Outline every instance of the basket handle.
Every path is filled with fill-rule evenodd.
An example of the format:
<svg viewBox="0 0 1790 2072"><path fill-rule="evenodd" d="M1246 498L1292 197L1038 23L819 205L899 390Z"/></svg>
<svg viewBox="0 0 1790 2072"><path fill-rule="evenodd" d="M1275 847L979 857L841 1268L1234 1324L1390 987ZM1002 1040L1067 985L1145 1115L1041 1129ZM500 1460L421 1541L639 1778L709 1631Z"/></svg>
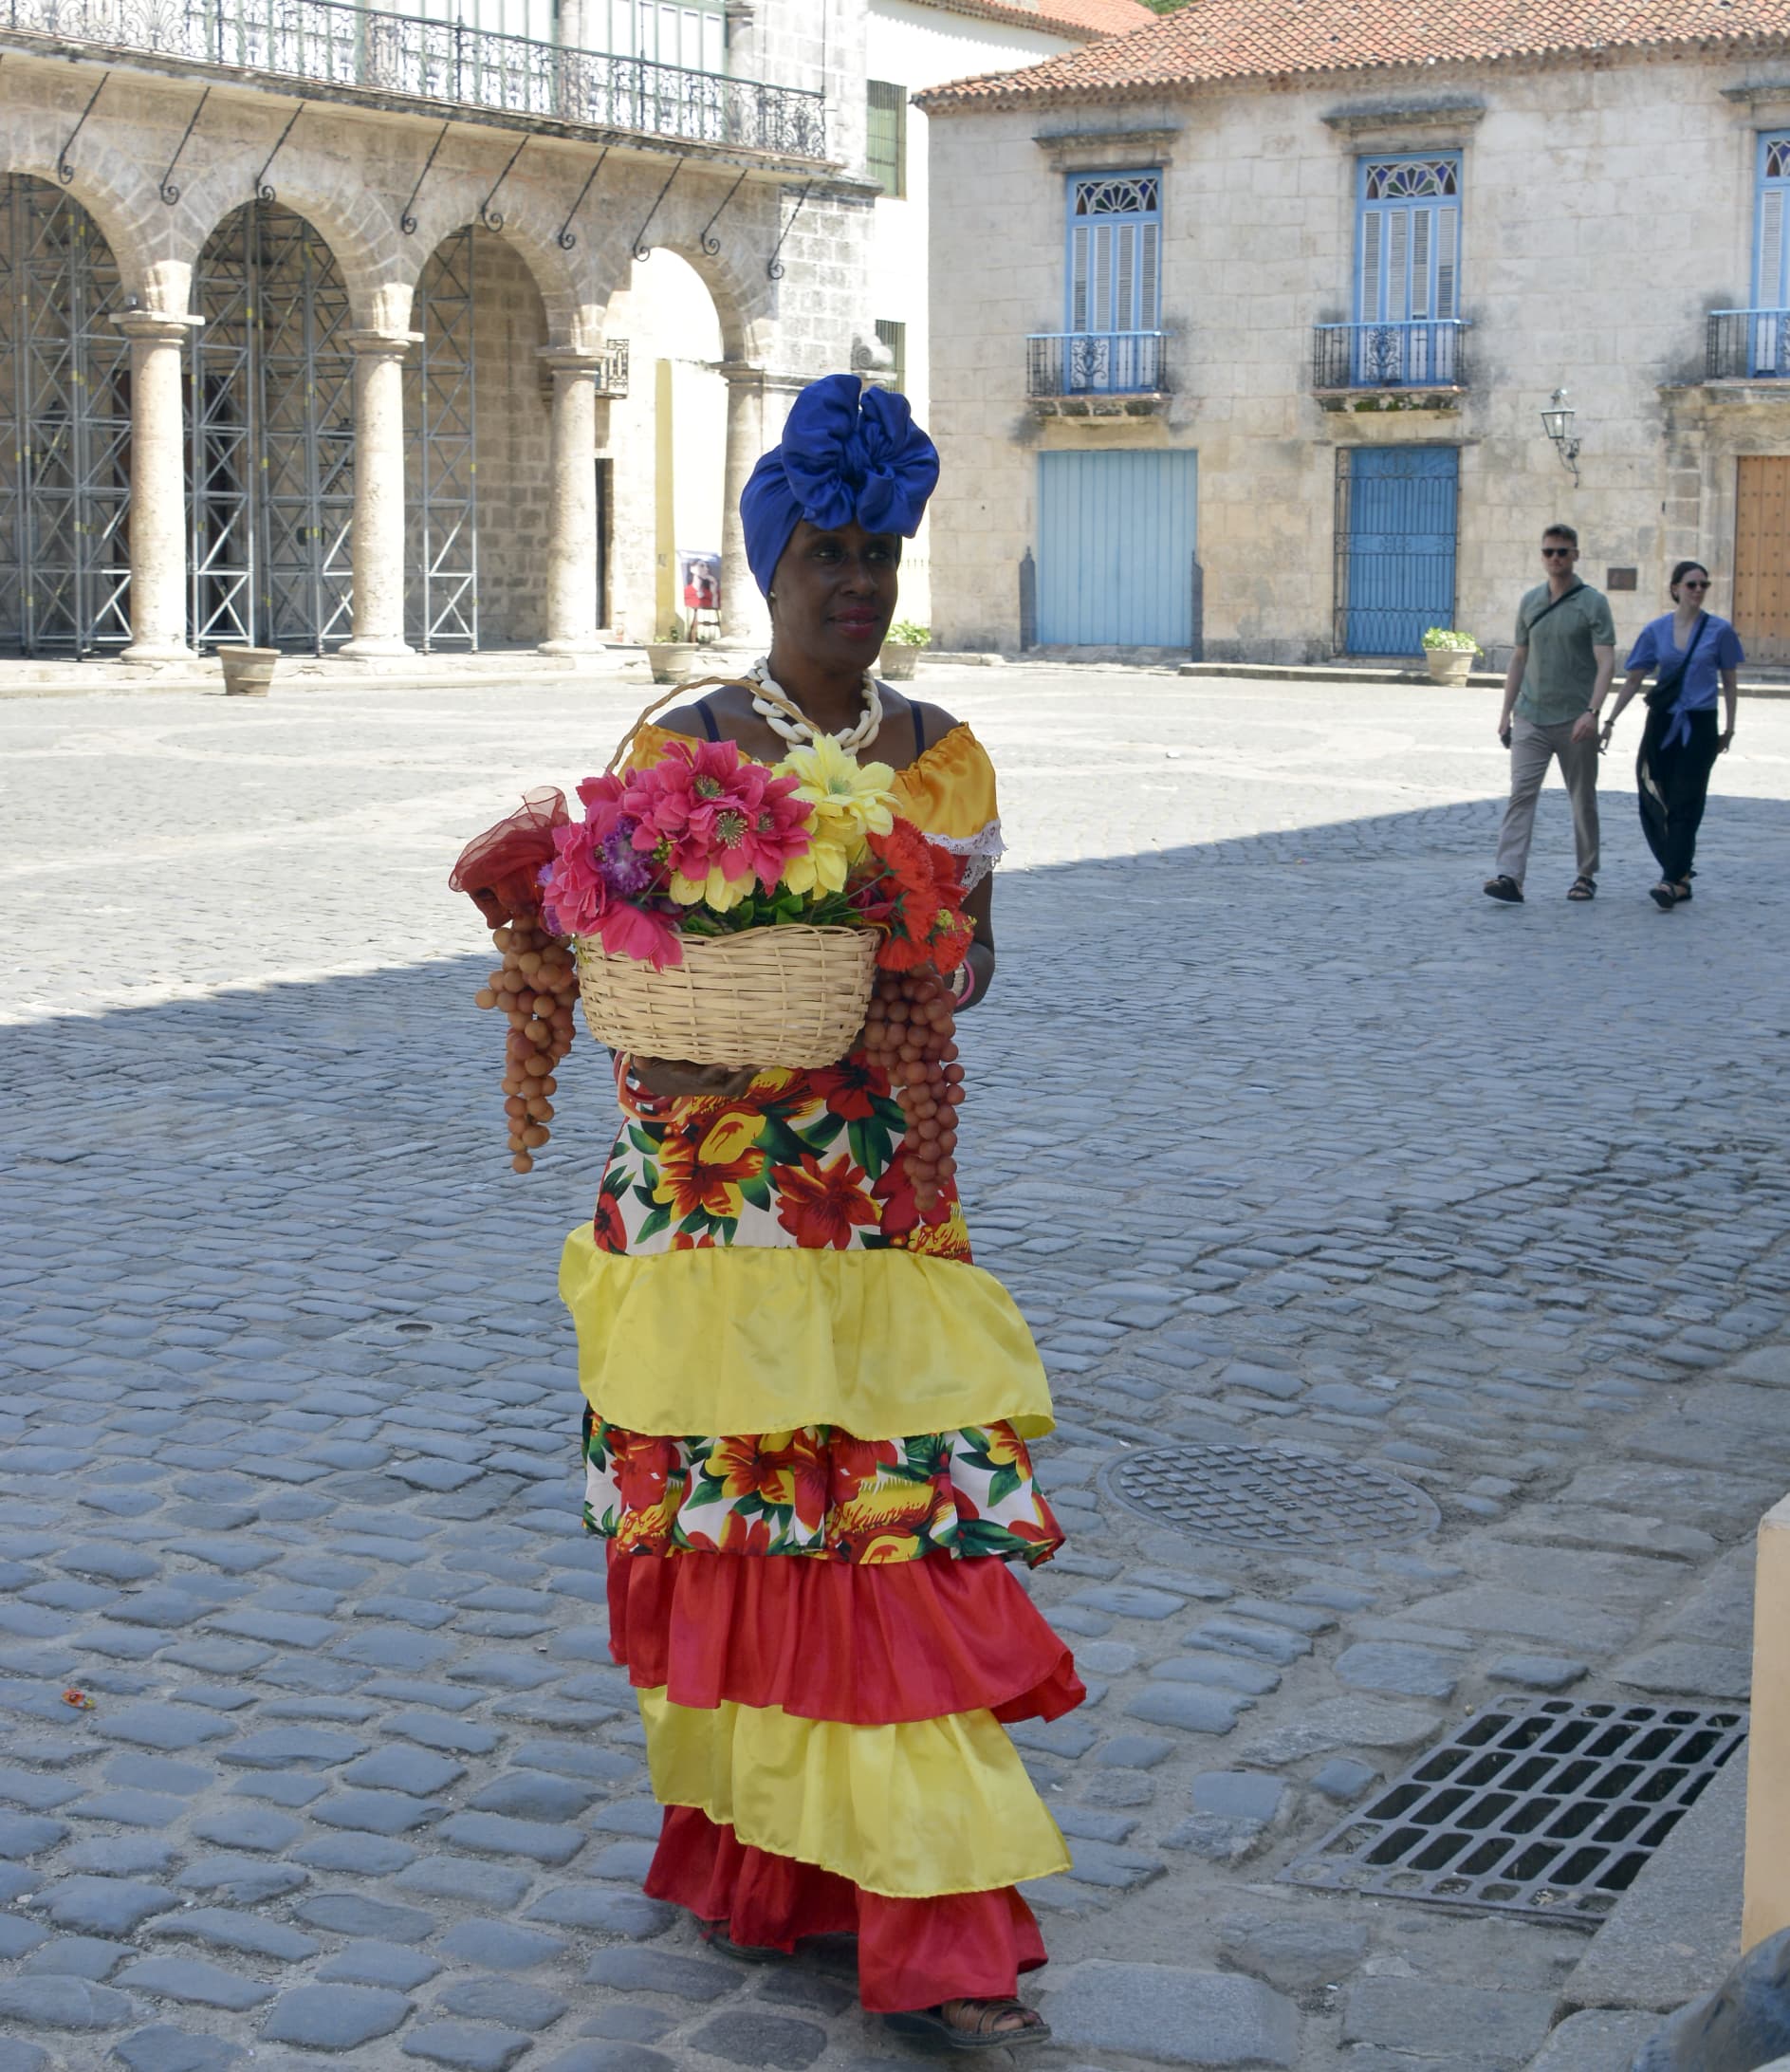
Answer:
<svg viewBox="0 0 1790 2072"><path fill-rule="evenodd" d="M738 683L741 679L723 675L685 681L665 692L648 704L630 727L612 755L605 772L611 775L617 771L636 738L652 715L689 692ZM767 683L758 683L753 688L754 698L783 712L787 716L807 725L807 715L786 695Z"/></svg>

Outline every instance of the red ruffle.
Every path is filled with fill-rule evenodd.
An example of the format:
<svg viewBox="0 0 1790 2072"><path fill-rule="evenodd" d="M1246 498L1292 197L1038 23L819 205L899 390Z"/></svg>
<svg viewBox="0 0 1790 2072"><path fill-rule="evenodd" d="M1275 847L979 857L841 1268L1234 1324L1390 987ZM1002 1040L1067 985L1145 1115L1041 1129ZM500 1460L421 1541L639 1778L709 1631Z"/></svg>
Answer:
<svg viewBox="0 0 1790 2072"><path fill-rule="evenodd" d="M611 1542L608 1571L611 1652L637 1689L665 1689L672 1703L710 1711L724 1702L777 1708L804 1718L869 1725L916 1721L987 1708L1003 1722L1060 1717L1086 1696L1068 1651L1001 1560L939 1556L870 1567L792 1556L766 1557L685 1551L656 1560L619 1555Z"/></svg>
<svg viewBox="0 0 1790 2072"><path fill-rule="evenodd" d="M1013 1887L922 1899L891 1898L864 1892L834 1873L741 1844L729 1826L717 1824L696 1808L670 1807L645 1886L648 1895L686 1907L702 1921L719 1923L737 1945L790 1951L799 1938L838 1933L858 1935L859 1996L868 2012L885 2013L928 2007L954 1998L1009 1998L1016 1992L1019 1972L1040 1968L1047 1959L1032 1911Z"/></svg>

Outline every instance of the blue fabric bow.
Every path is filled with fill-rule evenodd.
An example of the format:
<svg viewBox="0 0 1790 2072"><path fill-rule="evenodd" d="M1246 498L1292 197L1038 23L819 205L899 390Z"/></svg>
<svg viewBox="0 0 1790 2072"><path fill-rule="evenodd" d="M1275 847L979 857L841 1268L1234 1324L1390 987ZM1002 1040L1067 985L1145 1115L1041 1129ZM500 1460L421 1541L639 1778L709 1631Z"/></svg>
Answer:
<svg viewBox="0 0 1790 2072"><path fill-rule="evenodd" d="M877 387L863 389L857 375L838 374L814 382L801 392L790 411L780 445L761 457L741 498L747 562L761 590L768 596L773 573L800 520L833 529L856 520L868 530L913 537L939 476L939 456L930 437L914 424L907 398Z"/></svg>

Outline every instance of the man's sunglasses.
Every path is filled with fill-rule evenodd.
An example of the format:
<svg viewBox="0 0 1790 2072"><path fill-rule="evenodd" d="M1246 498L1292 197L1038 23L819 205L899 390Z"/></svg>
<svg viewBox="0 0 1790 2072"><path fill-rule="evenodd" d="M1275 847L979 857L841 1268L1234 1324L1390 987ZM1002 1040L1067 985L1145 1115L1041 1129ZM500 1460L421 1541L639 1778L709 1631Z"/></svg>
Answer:
<svg viewBox="0 0 1790 2072"><path fill-rule="evenodd" d="M1544 546L1541 550L1543 558L1565 558L1571 555L1575 550L1567 546L1561 546L1552 547Z"/></svg>

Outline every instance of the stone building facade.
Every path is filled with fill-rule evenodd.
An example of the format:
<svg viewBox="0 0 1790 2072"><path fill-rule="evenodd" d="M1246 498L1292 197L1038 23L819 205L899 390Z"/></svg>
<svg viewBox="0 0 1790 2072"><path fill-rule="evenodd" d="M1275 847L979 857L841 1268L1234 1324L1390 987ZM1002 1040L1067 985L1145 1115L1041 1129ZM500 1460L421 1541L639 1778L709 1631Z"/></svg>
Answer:
<svg viewBox="0 0 1790 2072"><path fill-rule="evenodd" d="M932 278L979 286L933 295L932 416L947 466L932 513L938 637L950 646L1147 646L1272 663L1412 652L1427 624L1453 624L1507 653L1517 595L1537 578L1540 529L1558 518L1579 528L1585 576L1611 588L1623 638L1662 607L1671 562L1703 556L1756 659L1790 663L1790 18L1782 0L1578 11L1569 47L1528 47L1529 19L1474 0L1420 22L1410 10L1328 0L1276 13L1234 0L1205 0L1137 34L1006 76L968 80L928 94L934 189L954 198L932 215Z"/></svg>
<svg viewBox="0 0 1790 2072"><path fill-rule="evenodd" d="M383 661L415 652L530 644L573 657L618 620L646 631L656 584L650 536L618 523L609 417L629 389L628 341L609 323L609 304L646 253L676 252L701 281L719 347L728 507L800 384L848 364L870 325L864 272L874 191L862 176L864 13L830 0L766 0L757 9L605 0L562 10L494 0L456 23L319 0L249 0L233 10L158 9L127 0L15 0L0 35L0 653L164 661L243 641ZM754 631L757 602L735 523L723 536L731 630Z"/></svg>

